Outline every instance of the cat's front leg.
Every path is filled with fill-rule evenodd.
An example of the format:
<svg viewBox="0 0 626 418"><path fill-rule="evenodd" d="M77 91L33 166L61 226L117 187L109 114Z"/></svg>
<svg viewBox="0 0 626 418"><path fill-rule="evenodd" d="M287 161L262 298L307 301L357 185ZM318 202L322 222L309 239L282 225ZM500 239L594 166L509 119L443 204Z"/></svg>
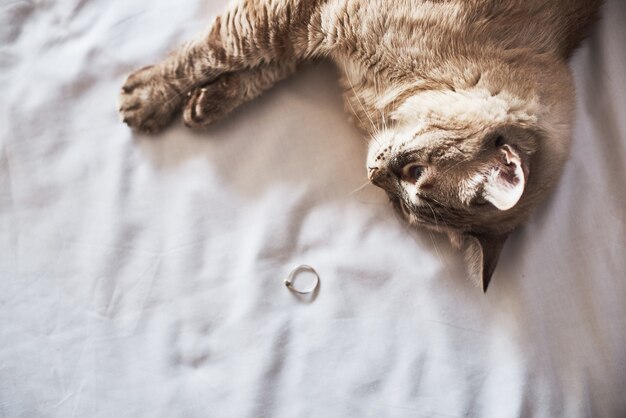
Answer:
<svg viewBox="0 0 626 418"><path fill-rule="evenodd" d="M119 110L122 120L133 128L152 133L162 129L181 109L188 95L203 86L213 82L223 74L240 72L275 63L294 63L322 52L324 36L315 23L320 20L321 6L324 2L320 0L239 0L231 5L228 11L217 18L206 36L186 44L161 63L138 71L130 75L122 88L119 101Z"/></svg>
<svg viewBox="0 0 626 418"><path fill-rule="evenodd" d="M122 87L118 102L118 110L122 121L132 128L148 133L156 133L166 126L181 110L190 93L196 88L215 79L222 73L230 70L227 64L214 59L215 52L207 43L205 39L199 39L188 43L172 53L168 58L158 64L142 68L129 75Z"/></svg>
<svg viewBox="0 0 626 418"><path fill-rule="evenodd" d="M160 68L153 66L148 66L133 73L128 77L122 88L118 102L118 110L122 121L132 128L148 133L156 133L169 123L180 108L184 99L183 89L167 81Z"/></svg>
<svg viewBox="0 0 626 418"><path fill-rule="evenodd" d="M183 110L183 119L186 126L194 128L203 128L219 120L244 103L255 98L271 87L277 82L292 74L296 68L296 62L280 62L259 66L252 69L223 74L215 80L189 93L189 98Z"/></svg>

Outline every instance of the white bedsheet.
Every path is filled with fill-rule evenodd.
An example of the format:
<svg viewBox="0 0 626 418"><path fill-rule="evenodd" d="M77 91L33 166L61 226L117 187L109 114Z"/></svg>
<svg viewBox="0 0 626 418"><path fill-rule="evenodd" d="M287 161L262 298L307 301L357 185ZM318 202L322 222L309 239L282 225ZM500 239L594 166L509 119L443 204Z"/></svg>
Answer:
<svg viewBox="0 0 626 418"><path fill-rule="evenodd" d="M488 417L626 417L626 116L626 2L609 0L601 22L572 63L579 97L572 156L557 191L509 241L486 296L466 279L460 256L442 238L423 232L411 232L398 222L382 192L366 184L364 144L343 111L335 70L327 63L312 64L207 132L194 134L178 123L156 139L133 134L117 120L116 96L127 72L162 58L167 51L199 31L224 7L225 1L1 0L0 6L0 417L398 417L473 416ZM314 265L323 280L319 295L313 304L297 299L281 282L295 264Z"/></svg>

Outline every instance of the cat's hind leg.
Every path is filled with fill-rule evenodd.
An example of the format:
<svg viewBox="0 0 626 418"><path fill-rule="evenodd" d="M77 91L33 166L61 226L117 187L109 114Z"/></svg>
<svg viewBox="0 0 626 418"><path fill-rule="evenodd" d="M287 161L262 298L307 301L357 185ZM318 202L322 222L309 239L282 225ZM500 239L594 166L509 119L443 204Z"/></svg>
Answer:
<svg viewBox="0 0 626 418"><path fill-rule="evenodd" d="M233 110L243 104L255 98L278 82L295 72L296 66L295 62L281 62L262 65L252 69L223 74L214 81L194 90L189 93L189 97L183 111L183 120L188 127L197 128L205 127L223 118Z"/></svg>

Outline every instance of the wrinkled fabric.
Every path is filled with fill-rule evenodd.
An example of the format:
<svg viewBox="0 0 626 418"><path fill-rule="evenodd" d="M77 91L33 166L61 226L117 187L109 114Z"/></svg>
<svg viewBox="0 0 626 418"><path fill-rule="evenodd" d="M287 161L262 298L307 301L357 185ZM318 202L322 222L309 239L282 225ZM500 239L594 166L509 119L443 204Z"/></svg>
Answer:
<svg viewBox="0 0 626 418"><path fill-rule="evenodd" d="M557 190L507 242L487 295L467 281L461 256L440 236L409 230L397 220L382 191L366 184L365 142L347 120L335 71L329 63L313 63L205 132L193 133L178 123L154 138L133 133L117 119L115 99L127 73L161 58L182 41L200 32L226 1L41 0L0 2L0 417L410 417L463 416L492 417L626 416L626 117L626 26L626 2L608 0L603 18L572 62L578 94L571 157ZM297 264L310 264L323 280L316 300L296 297L283 285L283 277Z"/></svg>

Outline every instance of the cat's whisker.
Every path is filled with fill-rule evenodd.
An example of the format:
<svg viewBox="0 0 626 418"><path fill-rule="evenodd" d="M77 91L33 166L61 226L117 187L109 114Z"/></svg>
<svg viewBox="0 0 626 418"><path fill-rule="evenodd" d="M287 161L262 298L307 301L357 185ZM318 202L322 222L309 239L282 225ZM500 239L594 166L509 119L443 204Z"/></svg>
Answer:
<svg viewBox="0 0 626 418"><path fill-rule="evenodd" d="M465 162L464 160L461 160L449 167L441 173L444 175L454 168L455 168Z"/></svg>
<svg viewBox="0 0 626 418"><path fill-rule="evenodd" d="M352 195L359 192L364 189L368 186L372 185L370 181L369 180L362 185L358 187L349 193L349 195Z"/></svg>
<svg viewBox="0 0 626 418"><path fill-rule="evenodd" d="M381 116L381 120L382 126L384 130L387 130L386 118L384 112L384 105L383 108L378 108L379 112ZM378 81L378 77L374 77L374 81L376 96L380 97L379 85Z"/></svg>
<svg viewBox="0 0 626 418"><path fill-rule="evenodd" d="M359 121L361 126L365 125L363 121L360 117L358 113L354 108L350 99L349 98L346 100L351 109L353 114ZM374 134L370 137L380 146L380 145L376 139ZM368 141L366 138L363 138L364 141L367 145Z"/></svg>
<svg viewBox="0 0 626 418"><path fill-rule="evenodd" d="M359 117L357 113L352 105L351 101L348 98L347 102L351 109L353 114L359 121L362 126L364 124L360 117ZM368 142L366 138L362 137L362 139L367 143ZM374 140L376 139L372 136L372 137Z"/></svg>
<svg viewBox="0 0 626 418"><path fill-rule="evenodd" d="M376 136L380 134L380 130L374 123L372 119L365 109L365 108L361 100L356 93L355 89L351 79L346 72L346 78L350 84L350 89L351 87L353 93L365 115L369 120L372 127L372 133L369 137L379 146L381 145ZM365 126L365 124L352 104L351 100L347 98L348 105L349 105L353 115L357 118L361 125L361 126ZM366 144L369 143L367 139L363 138ZM344 68L347 72L347 69L344 62Z"/></svg>
<svg viewBox="0 0 626 418"><path fill-rule="evenodd" d="M443 203L442 203L439 201L431 197L429 197L429 199L442 206L443 207L444 207Z"/></svg>
<svg viewBox="0 0 626 418"><path fill-rule="evenodd" d="M424 201L430 210L433 216L434 224L435 222L435 227L438 228L438 224L436 215L434 210L430 204L426 201L424 199Z"/></svg>
<svg viewBox="0 0 626 418"><path fill-rule="evenodd" d="M432 231L431 231L427 229L428 233L436 253L438 258L445 267L445 261L442 255L439 250L438 246L433 235Z"/></svg>
<svg viewBox="0 0 626 418"><path fill-rule="evenodd" d="M375 124L373 120L367 111L363 103L357 93L350 77L348 74L347 68L345 62L343 63L344 67L344 71L347 79L349 83L355 98L356 98L361 107L362 110L365 115L369 119L372 128L375 133L375 135L379 133Z"/></svg>

